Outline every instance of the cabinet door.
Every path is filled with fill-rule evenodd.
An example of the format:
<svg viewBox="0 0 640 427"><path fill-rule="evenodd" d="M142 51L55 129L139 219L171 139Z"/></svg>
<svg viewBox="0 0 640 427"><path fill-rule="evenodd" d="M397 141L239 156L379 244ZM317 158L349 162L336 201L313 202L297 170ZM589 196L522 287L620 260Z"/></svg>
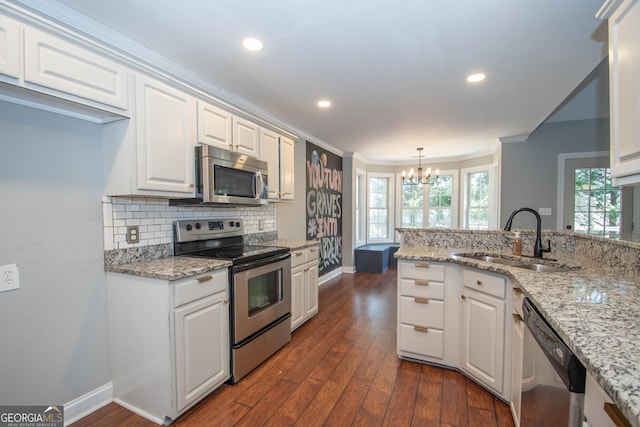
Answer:
<svg viewBox="0 0 640 427"><path fill-rule="evenodd" d="M229 150L233 149L232 136L232 114L222 109L203 101L198 101L198 111L197 115L198 129L197 139L199 143L210 145Z"/></svg>
<svg viewBox="0 0 640 427"><path fill-rule="evenodd" d="M616 178L614 184L636 184L640 182L640 118L640 62L640 4L636 1L624 1L609 20L609 44L611 129L611 167L612 177Z"/></svg>
<svg viewBox="0 0 640 427"><path fill-rule="evenodd" d="M180 308L175 311L175 347L176 363L177 409L180 411L225 381L229 378L229 362L228 309L227 296L226 291L211 296Z"/></svg>
<svg viewBox="0 0 640 427"><path fill-rule="evenodd" d="M291 294L291 329L292 331L302 324L304 321L305 283L305 272L304 265L296 268L292 269Z"/></svg>
<svg viewBox="0 0 640 427"><path fill-rule="evenodd" d="M126 110L128 106L127 69L120 65L83 47L63 40L41 31L27 27L25 31L25 82L32 83L111 106Z"/></svg>
<svg viewBox="0 0 640 427"><path fill-rule="evenodd" d="M269 199L280 199L280 170L279 135L271 131L262 128L260 135L260 145L261 153L260 158L268 163L268 195Z"/></svg>
<svg viewBox="0 0 640 427"><path fill-rule="evenodd" d="M280 137L280 198L283 200L294 200L294 141L285 137Z"/></svg>
<svg viewBox="0 0 640 427"><path fill-rule="evenodd" d="M260 155L260 149L259 145L260 141L260 127L256 124L250 121L237 117L233 117L233 125L234 151L254 157L258 158Z"/></svg>
<svg viewBox="0 0 640 427"><path fill-rule="evenodd" d="M518 313L513 313L512 338L511 384L510 406L513 418L517 427L520 425L521 403L522 384L523 372L523 353L524 331L524 323Z"/></svg>
<svg viewBox="0 0 640 427"><path fill-rule="evenodd" d="M21 27L19 23L4 16L0 16L0 73L16 79L20 78L20 57L21 53L20 36Z"/></svg>
<svg viewBox="0 0 640 427"><path fill-rule="evenodd" d="M492 296L474 291L465 290L463 294L462 313L462 351L461 368L476 380L501 394L503 387L504 350L505 340L504 334L505 326L505 301Z"/></svg>
<svg viewBox="0 0 640 427"><path fill-rule="evenodd" d="M144 76L138 76L137 83L137 161L138 189L194 194L194 171L195 121L195 99L165 84Z"/></svg>
<svg viewBox="0 0 640 427"><path fill-rule="evenodd" d="M306 293L305 316L305 320L307 320L318 312L318 270L317 261L306 265Z"/></svg>

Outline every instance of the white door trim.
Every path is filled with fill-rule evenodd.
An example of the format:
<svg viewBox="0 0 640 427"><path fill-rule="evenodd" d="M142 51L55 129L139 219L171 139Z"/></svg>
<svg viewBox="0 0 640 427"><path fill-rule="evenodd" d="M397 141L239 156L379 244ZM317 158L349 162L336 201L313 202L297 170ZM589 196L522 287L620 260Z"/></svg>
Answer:
<svg viewBox="0 0 640 427"><path fill-rule="evenodd" d="M558 177L557 181L558 185L557 196L557 210L556 208L557 228L558 231L564 231L563 227L564 225L564 206L565 164L567 160L586 158L609 157L609 151L597 151L595 152L585 152L563 153L558 153Z"/></svg>

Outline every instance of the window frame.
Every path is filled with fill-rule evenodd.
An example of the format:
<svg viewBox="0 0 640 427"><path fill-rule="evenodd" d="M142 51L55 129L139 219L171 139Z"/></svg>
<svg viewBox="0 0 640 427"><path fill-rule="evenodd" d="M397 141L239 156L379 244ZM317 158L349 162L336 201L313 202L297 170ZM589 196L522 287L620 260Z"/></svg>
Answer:
<svg viewBox="0 0 640 427"><path fill-rule="evenodd" d="M395 218L395 212L396 208L395 203L395 173L372 172L368 172L366 176L366 235L367 243L390 242L394 242ZM369 222L370 214L370 182L371 178L385 178L388 180L387 191L387 238L372 238L370 235L370 226Z"/></svg>
<svg viewBox="0 0 640 427"><path fill-rule="evenodd" d="M452 176L452 198L451 202L452 206L452 221L451 228L454 229L458 227L459 221L459 169L441 170L439 176ZM396 204L397 208L396 223L396 227L400 228L407 227L402 224L402 193L403 189L402 178L402 173L396 173ZM423 208L423 228L433 228L429 222L429 212L430 206L428 202L430 197L431 187L430 187L424 191L424 198L427 202Z"/></svg>
<svg viewBox="0 0 640 427"><path fill-rule="evenodd" d="M470 174L481 172L488 172L488 220L487 229L489 230L497 227L497 197L495 189L495 182L496 168L494 164L487 164L461 169L463 193L463 207L460 213L460 223L462 224L462 228L469 229L469 215L470 195L468 183Z"/></svg>
<svg viewBox="0 0 640 427"><path fill-rule="evenodd" d="M354 203L354 222L353 226L355 231L355 246L357 247L366 244L368 231L367 222L368 215L367 214L367 175L365 171L356 167L355 180Z"/></svg>

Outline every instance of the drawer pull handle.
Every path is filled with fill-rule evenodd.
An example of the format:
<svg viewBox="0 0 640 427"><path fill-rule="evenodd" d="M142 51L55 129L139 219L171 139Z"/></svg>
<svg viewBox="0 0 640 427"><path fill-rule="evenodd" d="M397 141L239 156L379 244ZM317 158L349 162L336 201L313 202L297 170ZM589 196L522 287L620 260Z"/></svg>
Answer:
<svg viewBox="0 0 640 427"><path fill-rule="evenodd" d="M427 286L429 285L429 281L421 280L415 280L415 284L418 285L423 286Z"/></svg>
<svg viewBox="0 0 640 427"><path fill-rule="evenodd" d="M461 295L461 299L466 300L466 296L465 295Z"/></svg>
<svg viewBox="0 0 640 427"><path fill-rule="evenodd" d="M414 326L414 330L417 332L422 332L426 333L429 332L429 328L426 327Z"/></svg>
<svg viewBox="0 0 640 427"><path fill-rule="evenodd" d="M428 268L431 266L427 263L415 263L415 267L420 268Z"/></svg>
<svg viewBox="0 0 640 427"><path fill-rule="evenodd" d="M429 303L429 299L423 298L414 297L414 300L416 303L427 304Z"/></svg>
<svg viewBox="0 0 640 427"><path fill-rule="evenodd" d="M523 318L517 313L513 313L512 315L513 319L516 324L522 322L523 320Z"/></svg>
<svg viewBox="0 0 640 427"><path fill-rule="evenodd" d="M482 285L482 281L478 280L477 279L477 283L476 281L477 285Z"/></svg>
<svg viewBox="0 0 640 427"><path fill-rule="evenodd" d="M225 299L222 301L226 304L230 303L229 302L229 299Z"/></svg>
<svg viewBox="0 0 640 427"><path fill-rule="evenodd" d="M213 279L213 276L209 275L208 276L204 276L197 279L199 283L203 283Z"/></svg>
<svg viewBox="0 0 640 427"><path fill-rule="evenodd" d="M626 427L631 425L626 418L619 409L618 407L611 403L606 402L604 405L604 410L611 419L616 427Z"/></svg>
<svg viewBox="0 0 640 427"><path fill-rule="evenodd" d="M303 252L295 252L294 255L294 256L298 257L296 256L299 256L303 255Z"/></svg>
<svg viewBox="0 0 640 427"><path fill-rule="evenodd" d="M521 295L523 293L522 289L521 289L517 287L513 287L513 292L518 295Z"/></svg>

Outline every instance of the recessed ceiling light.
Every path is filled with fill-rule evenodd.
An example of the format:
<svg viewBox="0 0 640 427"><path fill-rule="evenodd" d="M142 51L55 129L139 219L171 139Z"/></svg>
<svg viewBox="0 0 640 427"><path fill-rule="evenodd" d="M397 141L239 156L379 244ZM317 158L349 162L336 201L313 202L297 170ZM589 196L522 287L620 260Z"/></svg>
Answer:
<svg viewBox="0 0 640 427"><path fill-rule="evenodd" d="M264 45L260 40L253 38L247 38L243 40L242 44L245 49L249 51L254 52L260 51L263 49Z"/></svg>
<svg viewBox="0 0 640 427"><path fill-rule="evenodd" d="M483 73L475 73L470 75L469 75L466 80L470 83L476 83L482 81L486 78L486 75Z"/></svg>
<svg viewBox="0 0 640 427"><path fill-rule="evenodd" d="M331 106L331 102L327 100L321 100L316 104L321 108L327 108Z"/></svg>

